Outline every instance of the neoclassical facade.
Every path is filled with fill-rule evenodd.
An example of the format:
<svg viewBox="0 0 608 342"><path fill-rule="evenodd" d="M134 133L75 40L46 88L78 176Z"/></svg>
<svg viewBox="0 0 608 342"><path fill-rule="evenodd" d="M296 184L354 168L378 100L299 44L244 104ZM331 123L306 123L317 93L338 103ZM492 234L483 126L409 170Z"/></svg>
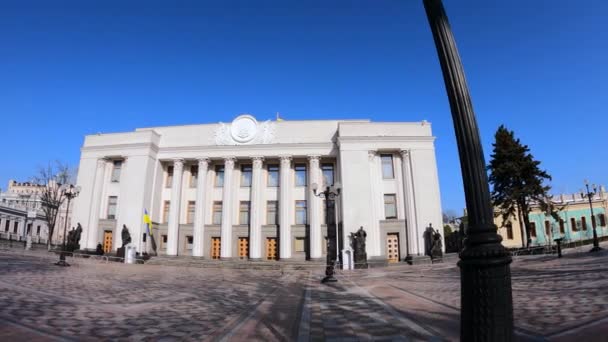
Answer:
<svg viewBox="0 0 608 342"><path fill-rule="evenodd" d="M100 242L109 253L122 245L121 229L126 226L138 251L151 253L153 248L142 219L144 212L149 212L158 255L182 255L222 259L274 260L279 259L321 259L325 256L327 231L324 199L313 195L313 183L320 188L340 183L341 191L336 201L336 216L342 249L350 234L362 227L367 231L367 253L369 259L399 261L410 255L424 254L423 230L428 226L441 227L441 206L433 138L429 122L378 123L362 120L258 121L252 115L237 116L231 123L145 128L125 133L87 135L82 148L77 183L81 188L80 196L75 199L73 223L80 222L84 229L80 245L93 250Z"/></svg>

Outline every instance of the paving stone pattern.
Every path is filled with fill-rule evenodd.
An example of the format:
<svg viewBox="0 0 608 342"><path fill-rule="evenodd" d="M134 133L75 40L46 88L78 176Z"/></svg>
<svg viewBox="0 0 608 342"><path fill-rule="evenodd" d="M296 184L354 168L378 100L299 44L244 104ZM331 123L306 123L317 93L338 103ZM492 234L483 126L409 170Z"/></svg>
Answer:
<svg viewBox="0 0 608 342"><path fill-rule="evenodd" d="M0 251L0 340L7 341L243 341L457 341L459 333L460 284L459 271L455 263L415 266L401 265L375 269L338 272L338 283L320 284L323 269L281 271L277 270L217 269L145 265L129 265L68 259L73 267L56 267L52 256L40 251L28 253L5 249ZM595 254L584 252L567 254L561 260L551 256L517 257L512 264L514 311L517 339L525 341L607 341L608 330L608 251Z"/></svg>

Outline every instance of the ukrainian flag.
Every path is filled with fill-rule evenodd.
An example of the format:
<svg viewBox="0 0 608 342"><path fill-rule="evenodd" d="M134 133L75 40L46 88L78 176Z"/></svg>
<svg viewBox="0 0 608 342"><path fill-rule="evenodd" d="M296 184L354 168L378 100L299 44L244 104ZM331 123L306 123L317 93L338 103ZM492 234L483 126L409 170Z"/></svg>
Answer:
<svg viewBox="0 0 608 342"><path fill-rule="evenodd" d="M144 209L143 222L146 226L146 228L147 232L150 237L150 239L151 245L155 255L156 255L157 246L156 245L153 234L152 233L152 222L150 217L146 209Z"/></svg>
<svg viewBox="0 0 608 342"><path fill-rule="evenodd" d="M152 222L150 217L146 209L144 209L144 211L143 222L146 224L147 230L148 235L152 236L152 232L151 227Z"/></svg>

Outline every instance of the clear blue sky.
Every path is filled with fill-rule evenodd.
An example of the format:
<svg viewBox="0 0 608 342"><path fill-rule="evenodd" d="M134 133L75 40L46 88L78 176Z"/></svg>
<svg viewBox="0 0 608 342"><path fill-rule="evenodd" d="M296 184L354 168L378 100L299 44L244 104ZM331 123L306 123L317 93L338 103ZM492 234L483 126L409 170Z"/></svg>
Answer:
<svg viewBox="0 0 608 342"><path fill-rule="evenodd" d="M36 167L56 158L77 166L84 135L99 132L130 131L137 127L229 121L239 113L248 112L260 119L271 119L278 110L287 119L368 118L377 121L431 121L435 135L443 208L461 211L465 203L452 123L436 53L421 0L367 1L75 1L19 1L0 1L0 113L2 128L0 187L4 189L9 179L27 180L36 173ZM484 152L489 156L495 130L501 123L514 130L553 177L554 192L579 190L585 178L605 184L608 162L605 149L608 99L608 30L605 25L608 2L601 0L577 1L567 0L443 0L462 56L484 144Z"/></svg>

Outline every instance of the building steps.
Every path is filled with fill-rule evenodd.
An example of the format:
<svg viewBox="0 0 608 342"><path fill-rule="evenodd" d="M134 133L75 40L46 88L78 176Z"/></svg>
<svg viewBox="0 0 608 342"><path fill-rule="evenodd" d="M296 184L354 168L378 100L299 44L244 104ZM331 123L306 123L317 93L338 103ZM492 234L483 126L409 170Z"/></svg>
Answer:
<svg viewBox="0 0 608 342"><path fill-rule="evenodd" d="M150 265L157 265L183 267L210 268L248 269L267 270L294 270L323 269L325 266L325 261L319 261L294 260L282 261L262 261L240 260L225 260L205 259L197 257L185 256L155 256L146 261L145 264Z"/></svg>

